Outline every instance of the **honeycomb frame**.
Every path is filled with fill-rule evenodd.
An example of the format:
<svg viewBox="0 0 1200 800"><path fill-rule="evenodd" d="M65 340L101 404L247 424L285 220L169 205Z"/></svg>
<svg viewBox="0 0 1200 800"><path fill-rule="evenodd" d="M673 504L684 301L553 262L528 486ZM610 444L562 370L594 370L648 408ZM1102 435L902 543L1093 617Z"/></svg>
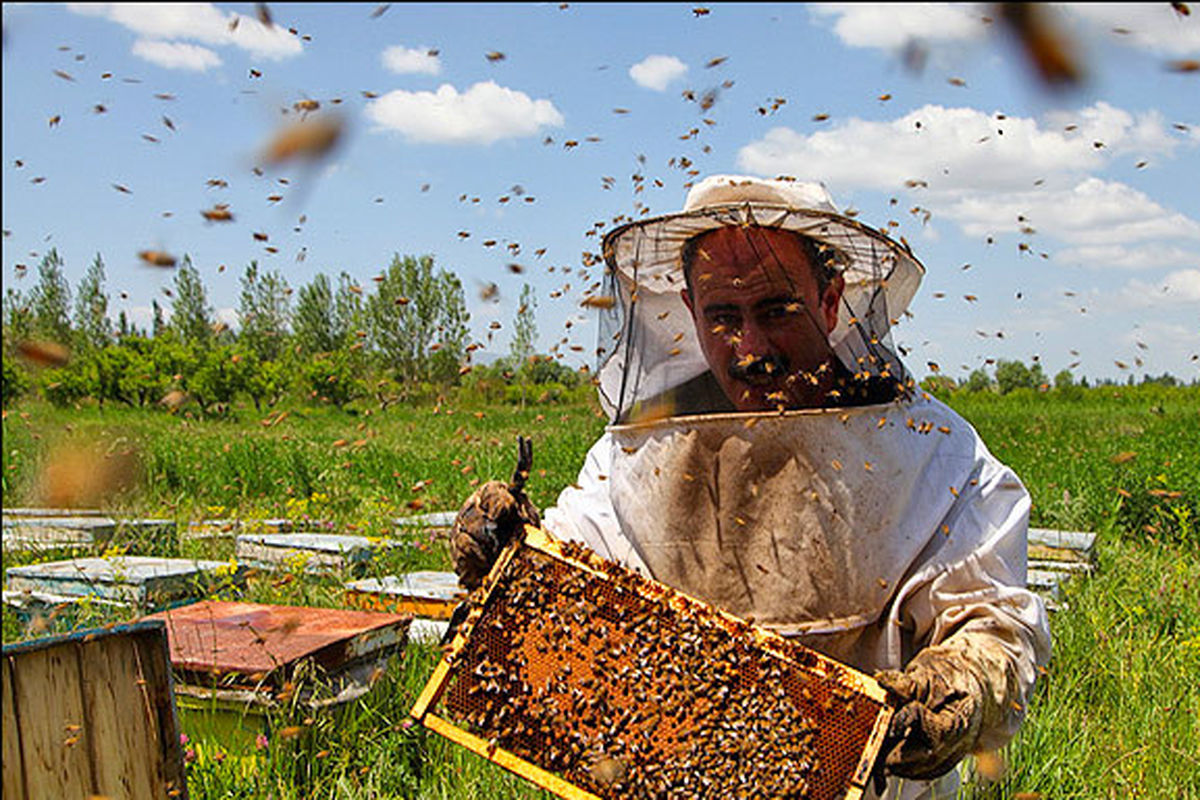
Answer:
<svg viewBox="0 0 1200 800"><path fill-rule="evenodd" d="M857 800L863 794L893 711L882 688L869 676L595 555L580 545L559 542L532 526L505 549L482 586L472 595L468 612L410 713L423 726L567 800L637 796L671 796L807 797L825 800ZM686 670L677 667L684 647Z"/></svg>

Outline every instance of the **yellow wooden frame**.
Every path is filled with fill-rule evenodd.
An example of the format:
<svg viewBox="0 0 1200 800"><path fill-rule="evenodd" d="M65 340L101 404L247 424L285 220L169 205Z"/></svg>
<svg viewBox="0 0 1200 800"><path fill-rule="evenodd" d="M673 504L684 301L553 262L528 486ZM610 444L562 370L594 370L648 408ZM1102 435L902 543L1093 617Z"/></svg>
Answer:
<svg viewBox="0 0 1200 800"><path fill-rule="evenodd" d="M526 525L524 539L517 538L504 549L482 586L475 591L483 593L482 601L476 604L458 629L410 712L411 716L427 728L546 790L568 800L602 800L599 797L540 767L461 728L429 710L437 703L445 689L457 656L465 648L474 625L488 605L495 585L520 547L528 547L606 580L607 576L592 567L564 554L558 541L543 529ZM882 706L862 751L862 755L850 778L850 785L840 800L860 800L870 778L876 756L888 729L894 709L886 703L887 692L872 677L817 653L817 664L804 669L829 672L836 665L839 681L850 684L857 690ZM787 652L792 645L777 634L756 628L753 632L756 644L772 656L795 666L795 660ZM702 602L665 585L664 601L675 607ZM713 616L728 623L744 624L743 620L721 610L709 607Z"/></svg>

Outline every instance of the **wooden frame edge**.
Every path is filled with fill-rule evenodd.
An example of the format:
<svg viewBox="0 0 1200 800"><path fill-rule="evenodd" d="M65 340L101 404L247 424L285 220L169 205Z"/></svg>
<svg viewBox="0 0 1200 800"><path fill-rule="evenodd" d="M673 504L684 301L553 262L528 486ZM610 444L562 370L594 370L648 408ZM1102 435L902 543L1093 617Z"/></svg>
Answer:
<svg viewBox="0 0 1200 800"><path fill-rule="evenodd" d="M556 775L532 764L504 749L490 745L486 740L459 728L434 714L426 714L422 720L422 724L445 738L468 749L519 776L567 800L601 800L596 795L581 789Z"/></svg>

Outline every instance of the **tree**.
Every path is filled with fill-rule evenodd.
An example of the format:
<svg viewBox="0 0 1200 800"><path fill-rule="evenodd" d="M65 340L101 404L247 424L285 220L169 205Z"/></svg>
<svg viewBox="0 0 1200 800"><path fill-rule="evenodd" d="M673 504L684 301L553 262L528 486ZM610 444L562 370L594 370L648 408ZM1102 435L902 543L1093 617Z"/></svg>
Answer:
<svg viewBox="0 0 1200 800"><path fill-rule="evenodd" d="M3 373L0 388L3 408L8 408L13 401L28 390L29 382L25 374L9 356L5 353L2 358Z"/></svg>
<svg viewBox="0 0 1200 800"><path fill-rule="evenodd" d="M990 390L992 385L991 380L986 371L982 368L977 368L970 373L967 379L963 384L963 387L966 391L974 393Z"/></svg>
<svg viewBox="0 0 1200 800"><path fill-rule="evenodd" d="M39 281L32 291L30 301L33 319L33 336L67 345L71 340L71 328L69 316L70 298L70 290L68 282L63 273L63 263L56 250L52 249L42 260L39 266Z"/></svg>
<svg viewBox="0 0 1200 800"><path fill-rule="evenodd" d="M176 330L184 343L191 345L205 345L212 336L212 327L213 309L208 305L206 291L198 272L192 264L189 256L185 256L177 269L175 277L175 294L172 306L171 327Z"/></svg>
<svg viewBox="0 0 1200 800"><path fill-rule="evenodd" d="M87 352L97 351L107 346L112 340L112 324L107 314L109 299L104 289L105 277L105 268L101 257L98 253L78 287L74 315L75 339L77 349Z"/></svg>
<svg viewBox="0 0 1200 800"><path fill-rule="evenodd" d="M1031 372L1021 361L1002 360L997 361L995 372L995 378L1001 394L1006 394L1018 388L1036 388Z"/></svg>
<svg viewBox="0 0 1200 800"><path fill-rule="evenodd" d="M289 322L290 312L289 290L286 281L278 271L260 273L256 262L251 262L242 278L242 290L238 312L241 328L239 341L262 361L275 361L283 348Z"/></svg>
<svg viewBox="0 0 1200 800"><path fill-rule="evenodd" d="M953 393L957 387L957 383L952 377L945 375L929 375L919 383L923 390L936 396L946 397Z"/></svg>
<svg viewBox="0 0 1200 800"><path fill-rule="evenodd" d="M164 319L163 309L156 299L152 299L152 320L151 335L156 338L160 337L167 329L166 323Z"/></svg>
<svg viewBox="0 0 1200 800"><path fill-rule="evenodd" d="M442 271L439 276L441 319L437 327L437 350L431 353L430 380L441 383L451 383L458 379L467 354L466 350L470 336L469 315L466 309L465 297L461 281L452 273Z"/></svg>
<svg viewBox="0 0 1200 800"><path fill-rule="evenodd" d="M211 347L203 354L201 363L189 379L187 385L188 390L196 399L205 412L227 413L231 403L238 391L244 388L248 370L241 356L228 346Z"/></svg>
<svg viewBox="0 0 1200 800"><path fill-rule="evenodd" d="M28 340L32 335L34 328L34 317L32 309L23 294L18 290L8 286L5 291L3 299L2 325L3 329L3 349L5 354L11 354L16 343Z"/></svg>
<svg viewBox="0 0 1200 800"><path fill-rule="evenodd" d="M379 283L376 293L369 297L364 308L371 344L403 385L430 380L447 380L456 376L465 352L469 331L462 285L455 276L443 270L434 271L433 256L395 256Z"/></svg>
<svg viewBox="0 0 1200 800"><path fill-rule="evenodd" d="M1059 390L1070 388L1075 385L1073 376L1069 369L1064 368L1055 375L1054 382L1054 389Z"/></svg>
<svg viewBox="0 0 1200 800"><path fill-rule="evenodd" d="M522 368L535 352L537 336L536 318L535 314L537 306L536 296L532 286L527 283L523 285L520 297L520 304L513 322L513 335L510 347L510 352L515 364L518 369Z"/></svg>
<svg viewBox="0 0 1200 800"><path fill-rule="evenodd" d="M1035 361L1029 369L1029 374L1030 382L1033 388L1040 390L1044 387L1049 389L1049 380L1045 374L1040 362Z"/></svg>
<svg viewBox="0 0 1200 800"><path fill-rule="evenodd" d="M311 282L300 289L297 303L293 317L293 328L296 342L304 354L331 352L340 344L332 288L327 276L319 272Z"/></svg>
<svg viewBox="0 0 1200 800"><path fill-rule="evenodd" d="M349 274L343 271L339 277L339 286L334 298L334 315L333 338L336 347L347 345L352 337L356 337L356 332L363 329L367 326L363 304L361 287L357 285Z"/></svg>

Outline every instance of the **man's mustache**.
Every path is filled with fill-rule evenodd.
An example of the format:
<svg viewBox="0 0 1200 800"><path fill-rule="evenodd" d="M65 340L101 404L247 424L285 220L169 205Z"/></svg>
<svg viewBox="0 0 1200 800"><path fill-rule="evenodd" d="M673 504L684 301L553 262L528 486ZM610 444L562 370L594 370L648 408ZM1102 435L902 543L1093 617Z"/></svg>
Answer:
<svg viewBox="0 0 1200 800"><path fill-rule="evenodd" d="M758 381L769 378L776 378L789 374L790 370L790 360L783 354L767 354L762 356L731 361L728 367L728 374L732 379L740 381Z"/></svg>

